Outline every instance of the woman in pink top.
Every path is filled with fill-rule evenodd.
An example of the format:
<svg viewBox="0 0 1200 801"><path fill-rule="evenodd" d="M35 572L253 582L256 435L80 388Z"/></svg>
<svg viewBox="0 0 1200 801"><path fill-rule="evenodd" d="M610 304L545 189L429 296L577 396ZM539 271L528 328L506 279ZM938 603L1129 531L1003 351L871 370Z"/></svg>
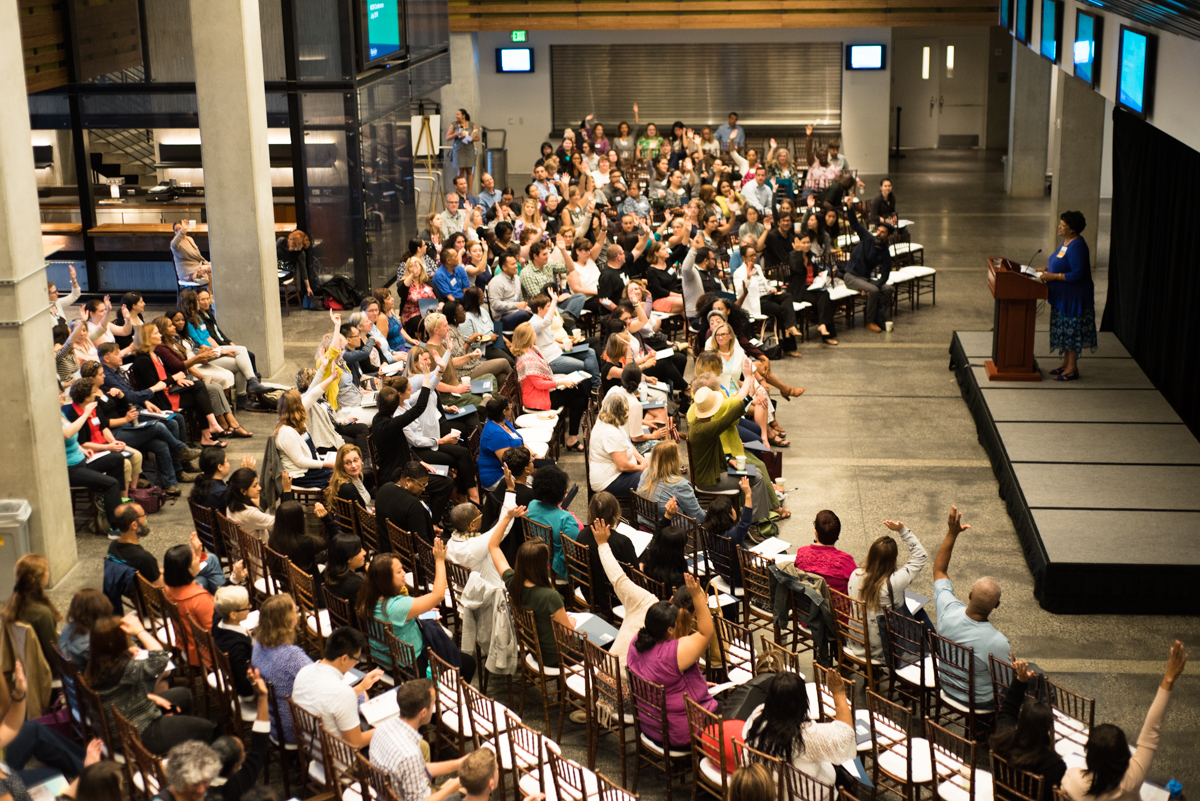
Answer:
<svg viewBox="0 0 1200 801"><path fill-rule="evenodd" d="M1149 710L1137 742L1136 752L1131 756L1124 731L1112 724L1102 724L1091 728L1086 746L1086 770L1076 767L1068 769L1062 781L1062 788L1073 801L1140 801L1140 791L1159 743L1159 733L1174 682L1183 672L1188 656L1182 643L1176 640L1172 646L1165 674L1155 698Z"/></svg>
<svg viewBox="0 0 1200 801"><path fill-rule="evenodd" d="M795 564L798 569L822 576L830 588L846 595L849 578L857 568L854 558L849 554L834 547L840 535L840 521L836 514L829 510L823 510L818 512L814 521L814 532L818 543L797 549Z"/></svg>
<svg viewBox="0 0 1200 801"><path fill-rule="evenodd" d="M660 601L647 610L644 624L627 656L628 669L640 678L664 687L666 699L668 734L663 738L657 711L641 707L638 711L643 733L660 743L666 740L668 745L686 747L690 741L686 710L685 695L711 712L716 712L719 703L709 694L707 682L697 662L706 651L715 630L704 591L692 575L685 574L685 584L692 598L697 631L675 640L675 630L678 608L668 601Z"/></svg>

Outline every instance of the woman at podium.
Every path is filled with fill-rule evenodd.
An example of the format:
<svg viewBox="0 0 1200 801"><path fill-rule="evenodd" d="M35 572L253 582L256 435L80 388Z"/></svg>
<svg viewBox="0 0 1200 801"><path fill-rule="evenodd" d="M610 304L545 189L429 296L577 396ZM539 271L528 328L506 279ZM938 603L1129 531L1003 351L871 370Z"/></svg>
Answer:
<svg viewBox="0 0 1200 801"><path fill-rule="evenodd" d="M1094 306L1094 287L1090 270L1090 253L1087 243L1080 235L1086 226L1084 217L1080 211L1065 211L1060 217L1056 234L1064 238L1061 246L1049 259L1046 267L1038 271L1043 281L1049 284L1049 303L1051 307L1050 340L1051 351L1058 350L1063 358L1059 367L1050 371L1059 382L1079 379L1077 363L1079 352L1086 346L1093 352L1098 348Z"/></svg>

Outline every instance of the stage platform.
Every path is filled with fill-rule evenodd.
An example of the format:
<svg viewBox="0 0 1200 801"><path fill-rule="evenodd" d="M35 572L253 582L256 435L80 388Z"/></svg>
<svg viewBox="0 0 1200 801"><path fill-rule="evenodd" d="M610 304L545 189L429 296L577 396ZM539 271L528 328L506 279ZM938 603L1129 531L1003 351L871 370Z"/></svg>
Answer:
<svg viewBox="0 0 1200 801"><path fill-rule="evenodd" d="M951 366L976 423L980 442L988 453L1035 582L1035 594L1043 608L1054 613L1196 614L1200 608L1200 444L1112 333L1100 332L1098 352L1080 357L1080 381L1058 382L1046 373L1060 361L1049 352L1048 332L1037 332L1035 353L1041 357L1042 382L989 382L983 364L991 356L992 332L957 331L950 344Z"/></svg>

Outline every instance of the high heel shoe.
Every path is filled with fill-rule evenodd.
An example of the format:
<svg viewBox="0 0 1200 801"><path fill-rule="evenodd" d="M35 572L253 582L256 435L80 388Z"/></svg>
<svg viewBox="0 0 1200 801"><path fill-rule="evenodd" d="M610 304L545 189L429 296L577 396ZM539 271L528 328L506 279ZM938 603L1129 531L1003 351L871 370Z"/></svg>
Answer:
<svg viewBox="0 0 1200 801"><path fill-rule="evenodd" d="M804 388L785 387L780 389L781 398L782 396L786 402L790 402L791 398L800 396L805 392Z"/></svg>

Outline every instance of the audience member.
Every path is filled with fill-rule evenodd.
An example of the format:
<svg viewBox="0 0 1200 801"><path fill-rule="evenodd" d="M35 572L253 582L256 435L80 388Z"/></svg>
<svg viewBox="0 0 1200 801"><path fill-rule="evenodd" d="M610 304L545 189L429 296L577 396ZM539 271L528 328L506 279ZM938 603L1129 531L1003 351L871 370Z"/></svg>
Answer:
<svg viewBox="0 0 1200 801"><path fill-rule="evenodd" d="M331 540L328 552L328 561L323 574L324 592L354 603L365 579L361 572L366 562L366 552L359 537L344 533L338 533Z"/></svg>
<svg viewBox="0 0 1200 801"><path fill-rule="evenodd" d="M420 499L428 487L432 489L434 479L443 478L430 473L422 462L410 461L399 470L393 482L382 486L377 494L376 515L380 532L386 532L388 521L411 533L421 542L432 542L440 526L445 507L444 501L436 518ZM445 500L449 500L449 492L445 491ZM435 501L432 508L439 509Z"/></svg>
<svg viewBox="0 0 1200 801"><path fill-rule="evenodd" d="M227 509L227 490L226 479L230 476L231 466L223 448L209 447L202 450L198 460L200 471L189 497L189 501L210 509L224 513ZM254 457L247 455L241 459L241 468L253 470L256 464Z"/></svg>
<svg viewBox="0 0 1200 801"><path fill-rule="evenodd" d="M467 757L437 762L427 762L421 751L422 728L430 724L436 711L435 685L430 680L422 678L402 684L396 693L400 714L382 723L371 742L371 763L389 775L392 786L402 801L444 801L460 790L460 779L448 779L437 792L431 791L430 780L459 770ZM479 750L486 753L493 753L487 748Z"/></svg>
<svg viewBox="0 0 1200 801"><path fill-rule="evenodd" d="M279 712L278 719L282 732L273 729L272 735L275 742L295 743L291 713L285 699L292 696L295 678L306 667L313 663L305 651L294 643L300 622L298 609L292 596L286 592L269 596L259 609L259 621L255 630L251 664L264 681L273 685Z"/></svg>
<svg viewBox="0 0 1200 801"><path fill-rule="evenodd" d="M67 613L65 626L59 634L57 642L60 652L69 659L81 670L86 669L90 647L91 630L97 620L113 616L113 604L100 590L92 588L84 588L77 591L73 597Z"/></svg>
<svg viewBox="0 0 1200 801"><path fill-rule="evenodd" d="M641 555L640 569L650 578L663 583L669 592L682 586L684 582L684 575L688 569L686 553L688 538L687 533L681 528L673 526L662 526L661 521L652 539Z"/></svg>
<svg viewBox="0 0 1200 801"><path fill-rule="evenodd" d="M579 426L590 399L590 393L581 386L579 378L561 375L556 376L535 345L535 333L530 323L520 323L512 337L511 351L517 359L517 371L521 386L522 404L526 409L546 411L566 406L568 415L568 434L565 447L569 450L583 452L585 446L578 440Z"/></svg>
<svg viewBox="0 0 1200 801"><path fill-rule="evenodd" d="M379 667L366 674L362 680L352 686L344 680L345 674L359 662L367 642L362 632L349 627L341 627L333 631L325 640L323 658L300 669L295 676L291 696L296 705L320 719L322 725L326 730L339 736L357 750L370 746L375 730L362 731L358 707L359 701L382 676L384 671Z"/></svg>
<svg viewBox="0 0 1200 801"><path fill-rule="evenodd" d="M220 755L211 747L203 742L183 742L173 748L167 753L164 765L167 781L167 787L161 789L152 801L200 801L209 797L212 788L221 772L222 761Z"/></svg>
<svg viewBox="0 0 1200 801"><path fill-rule="evenodd" d="M61 614L45 593L45 588L49 585L50 577L49 563L46 557L37 553L28 553L17 559L14 570L15 575L13 591L0 613L0 619L7 625L20 622L28 625L36 635L47 665L54 665L53 652L57 640L57 623L63 619Z"/></svg>
<svg viewBox="0 0 1200 801"><path fill-rule="evenodd" d="M495 526L485 532L481 529L482 513L474 503L459 504L451 510L449 519L452 535L446 546L446 557L456 564L467 568L491 586L501 586L502 582L490 557L490 543L494 538L498 546L509 536L513 521L525 517L526 508L516 506L515 481L506 469L505 480L511 485L505 494L500 518Z"/></svg>
<svg viewBox="0 0 1200 801"><path fill-rule="evenodd" d="M738 768L729 779L729 801L770 801L778 797L778 778L774 777L767 767L760 763L754 762Z"/></svg>
<svg viewBox="0 0 1200 801"><path fill-rule="evenodd" d="M997 581L991 577L979 578L973 585L968 595L968 603L964 604L955 597L954 587L947 573L957 538L971 526L961 523L961 514L953 506L949 516L948 531L936 555L933 568L934 592L938 631L940 635L960 645L973 648L974 668L974 687L972 691L951 678L946 682L945 691L957 702L968 703L972 692L976 709L990 711L994 705L993 690L989 666L989 656L993 654L1002 659L1009 655L1011 648L1008 640L989 620L990 615L1000 605L1001 589Z"/></svg>
<svg viewBox="0 0 1200 801"><path fill-rule="evenodd" d="M691 485L683 475L678 443L670 439L656 444L650 454L647 466L641 475L638 493L657 504L659 517L666 516L667 504L674 498L679 512L701 524L706 520L706 512L698 501ZM637 523L653 525L654 521L639 521Z"/></svg>
<svg viewBox="0 0 1200 801"><path fill-rule="evenodd" d="M278 402L278 420L275 430L275 442L284 472L290 475L293 484L300 487L324 489L331 478L334 458L329 456L319 457L311 436L307 430L307 408L317 400L315 389L321 385L314 385L303 397L297 389L290 389L282 393Z"/></svg>
<svg viewBox="0 0 1200 801"><path fill-rule="evenodd" d="M743 547L752 524L753 513L751 492L748 478L742 476L740 486L743 503L740 513L734 505L735 496L720 495L712 501L703 525L709 536L730 541L727 547L728 556L724 558L716 557L712 559L714 565L731 588L742 588L742 579L740 561L737 556L737 549Z"/></svg>
<svg viewBox="0 0 1200 801"><path fill-rule="evenodd" d="M915 535L901 522L886 520L883 525L898 534L908 548L909 556L904 565L898 568L898 548L895 540L888 536L882 536L875 540L870 547L864 567L855 569L848 580L846 594L855 599L862 599L865 605L871 650L871 659L877 663L886 663L887 656L882 639L878 634L884 625L884 609L902 607L905 603L905 592L910 584L922 570L927 560L927 553ZM863 658L864 654L857 641L849 640L844 645L853 656ZM928 624L928 615L922 610L923 619Z"/></svg>
<svg viewBox="0 0 1200 801"><path fill-rule="evenodd" d="M414 460L404 430L427 409L432 391L429 386L422 386L416 397L403 412L399 412L400 408L412 395L411 385L404 383L402 392L388 385L381 388L376 396L377 410L371 425L371 438L379 461L373 465L379 488L376 499L377 509L386 483L398 481L400 469ZM431 513L439 522L454 489L454 482L448 477L436 475L428 477Z"/></svg>
<svg viewBox="0 0 1200 801"><path fill-rule="evenodd" d="M989 740L991 752L1007 761L1011 766L1043 778L1041 793L1032 801L1050 801L1053 797L1051 789L1060 786L1066 770L1066 764L1056 751L1054 729L1055 713L1049 704L1039 698L1026 698L1027 688L1034 676L1027 663L1009 656L1015 675L998 710L995 729ZM997 797L1018 801L1012 794L997 788Z"/></svg>
<svg viewBox="0 0 1200 801"><path fill-rule="evenodd" d="M633 490L638 487L647 464L646 460L635 448L625 427L629 414L629 406L625 394L608 394L602 403L598 419L591 432L587 455L591 488L597 492L605 491L619 497L628 498Z"/></svg>
<svg viewBox="0 0 1200 801"><path fill-rule="evenodd" d="M543 667L558 667L558 651L551 620L570 629L575 629L575 622L566 612L562 596L553 588L549 569L549 547L542 539L534 537L523 542L518 548L515 568L511 567L495 539L489 540L489 551L496 571L507 588L512 608L517 612L532 611L536 626L541 660Z"/></svg>
<svg viewBox="0 0 1200 801"><path fill-rule="evenodd" d="M638 555L633 542L616 528L622 519L620 502L613 494L601 491L596 493L588 503L587 516L588 524L583 527L576 540L580 545L588 546L591 569L593 595L604 609L612 609L612 585L605 573L600 559L594 533L597 522L602 522L612 531L607 540L612 553L619 563L632 567L638 565Z"/></svg>
<svg viewBox="0 0 1200 801"><path fill-rule="evenodd" d="M229 678L233 681L238 695L244 700L252 699L255 695L254 683L248 676L252 659L253 643L248 629L243 625L252 611L249 594L246 588L234 585L226 585L219 588L214 597L214 616L211 631L215 644L228 658L232 674Z"/></svg>
<svg viewBox="0 0 1200 801"><path fill-rule="evenodd" d="M841 526L840 520L836 514L829 510L820 510L814 520L814 543L797 549L794 565L798 569L821 576L830 588L846 595L850 578L858 567L852 555L834 547L840 536Z"/></svg>
<svg viewBox="0 0 1200 801"><path fill-rule="evenodd" d="M859 238L859 242L852 252L843 278L848 289L868 293L864 314L868 331L880 332L884 330L895 292L895 286L888 283L892 267L892 257L889 250L889 241L895 227L885 220L877 222L873 232L860 222L856 209L851 205L848 215L850 226Z"/></svg>
<svg viewBox="0 0 1200 801"><path fill-rule="evenodd" d="M152 531L146 520L146 516L142 507L134 502L116 506L114 527L119 537L108 547L107 558L135 568L144 579L156 587L163 587L163 581L157 560L140 543L141 537L146 536Z"/></svg>

